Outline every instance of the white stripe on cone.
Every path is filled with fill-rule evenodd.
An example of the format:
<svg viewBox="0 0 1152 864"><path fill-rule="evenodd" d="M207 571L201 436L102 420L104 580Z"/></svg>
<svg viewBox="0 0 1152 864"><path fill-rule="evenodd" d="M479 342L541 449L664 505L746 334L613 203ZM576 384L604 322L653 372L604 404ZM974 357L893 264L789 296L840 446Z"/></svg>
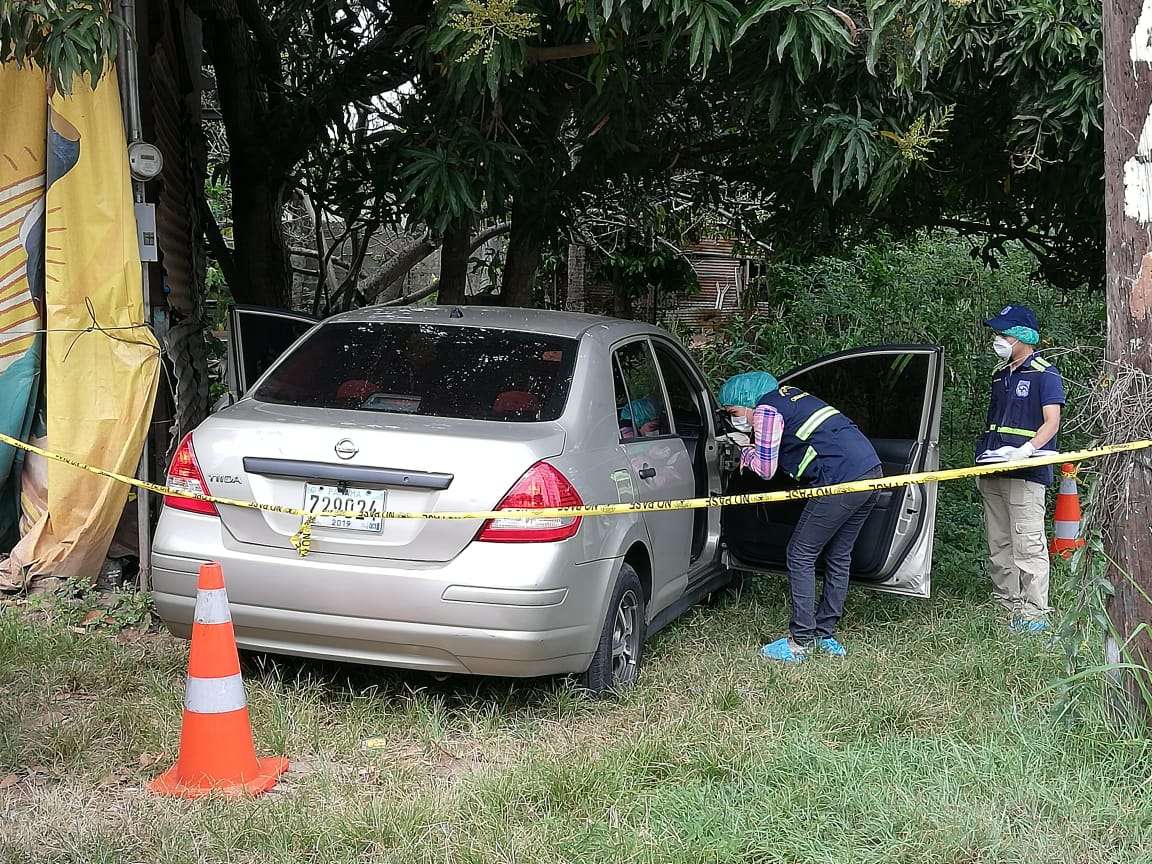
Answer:
<svg viewBox="0 0 1152 864"><path fill-rule="evenodd" d="M205 624L221 624L231 621L230 612L225 588L217 589L202 589L198 591L195 608L194 619L196 623Z"/></svg>
<svg viewBox="0 0 1152 864"><path fill-rule="evenodd" d="M1061 481L1059 492L1060 495L1077 495L1077 485L1075 480L1071 478L1066 478Z"/></svg>
<svg viewBox="0 0 1152 864"><path fill-rule="evenodd" d="M1069 540L1074 540L1078 539L1079 531L1079 522L1074 522L1056 521L1054 525L1056 539Z"/></svg>
<svg viewBox="0 0 1152 864"><path fill-rule="evenodd" d="M245 691L241 674L217 678L199 678L188 676L186 683L185 708L197 713L226 713L246 707Z"/></svg>

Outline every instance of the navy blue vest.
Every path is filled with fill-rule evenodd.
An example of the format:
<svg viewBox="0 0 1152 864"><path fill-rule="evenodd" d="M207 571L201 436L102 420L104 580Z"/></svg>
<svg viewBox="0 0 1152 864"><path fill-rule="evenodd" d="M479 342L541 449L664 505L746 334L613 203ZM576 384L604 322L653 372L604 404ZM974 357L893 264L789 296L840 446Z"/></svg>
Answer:
<svg viewBox="0 0 1152 864"><path fill-rule="evenodd" d="M993 376L987 429L978 440L975 456L979 457L985 450L1009 446L1017 447L1031 440L1044 422L1044 408L1048 405L1065 403L1065 391L1061 375L1054 365L1035 352L1014 371L1007 365L999 367ZM1023 479L1047 485L1053 482L1053 466L1041 466L1003 473L995 476ZM1046 449L1059 450L1058 436L1054 436L1049 442L1040 445Z"/></svg>
<svg viewBox="0 0 1152 864"><path fill-rule="evenodd" d="M870 442L853 422L836 409L809 393L788 385L782 386L762 397L757 404L771 406L781 414L783 419L783 431L778 467L805 486L818 486L857 480L882 465Z"/></svg>

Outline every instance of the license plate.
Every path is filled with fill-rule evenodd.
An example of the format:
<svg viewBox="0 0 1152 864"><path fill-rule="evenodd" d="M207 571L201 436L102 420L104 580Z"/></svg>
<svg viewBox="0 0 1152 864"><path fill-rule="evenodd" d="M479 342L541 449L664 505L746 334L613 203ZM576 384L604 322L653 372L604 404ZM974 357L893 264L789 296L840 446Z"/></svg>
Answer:
<svg viewBox="0 0 1152 864"><path fill-rule="evenodd" d="M382 528L386 494L383 490L349 488L342 490L338 487L306 483L304 508L312 513L333 512L355 513L357 516L316 516L314 526L371 532L380 532Z"/></svg>

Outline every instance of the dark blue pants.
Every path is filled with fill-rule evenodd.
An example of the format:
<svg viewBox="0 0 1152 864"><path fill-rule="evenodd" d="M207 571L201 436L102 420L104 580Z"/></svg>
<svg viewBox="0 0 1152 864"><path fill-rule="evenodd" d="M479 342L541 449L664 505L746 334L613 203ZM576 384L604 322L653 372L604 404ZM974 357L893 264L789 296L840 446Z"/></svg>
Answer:
<svg viewBox="0 0 1152 864"><path fill-rule="evenodd" d="M812 499L806 504L787 548L787 560L792 604L791 635L797 644L808 645L819 639L834 636L847 596L853 547L877 500L878 491L866 491ZM817 608L815 597L815 573L817 561L822 552L825 557L825 572L822 598ZM858 479L870 479L883 476L880 468Z"/></svg>

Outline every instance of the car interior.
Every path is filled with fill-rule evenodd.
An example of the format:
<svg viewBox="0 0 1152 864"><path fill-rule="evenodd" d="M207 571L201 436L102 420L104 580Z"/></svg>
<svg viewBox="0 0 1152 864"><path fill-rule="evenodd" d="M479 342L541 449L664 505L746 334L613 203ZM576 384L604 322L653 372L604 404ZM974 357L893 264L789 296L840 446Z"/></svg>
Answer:
<svg viewBox="0 0 1152 864"><path fill-rule="evenodd" d="M853 420L870 440L881 460L885 477L917 470L920 458L922 427L928 409L930 354L887 349L887 353L858 353L791 373L780 380L820 397ZM724 509L723 532L730 549L744 564L774 569L784 567L786 548L806 501L800 500ZM883 568L890 550L907 489L881 490L874 510L862 531L853 555L853 577L865 581L887 578ZM795 488L801 485L781 472L768 482L750 472L738 472L728 479L727 494L746 494Z"/></svg>
<svg viewBox="0 0 1152 864"><path fill-rule="evenodd" d="M281 404L510 422L525 422L555 419L563 408L575 360L574 340L474 327L450 328L396 324L339 322L323 326L290 355L260 388L257 399Z"/></svg>

